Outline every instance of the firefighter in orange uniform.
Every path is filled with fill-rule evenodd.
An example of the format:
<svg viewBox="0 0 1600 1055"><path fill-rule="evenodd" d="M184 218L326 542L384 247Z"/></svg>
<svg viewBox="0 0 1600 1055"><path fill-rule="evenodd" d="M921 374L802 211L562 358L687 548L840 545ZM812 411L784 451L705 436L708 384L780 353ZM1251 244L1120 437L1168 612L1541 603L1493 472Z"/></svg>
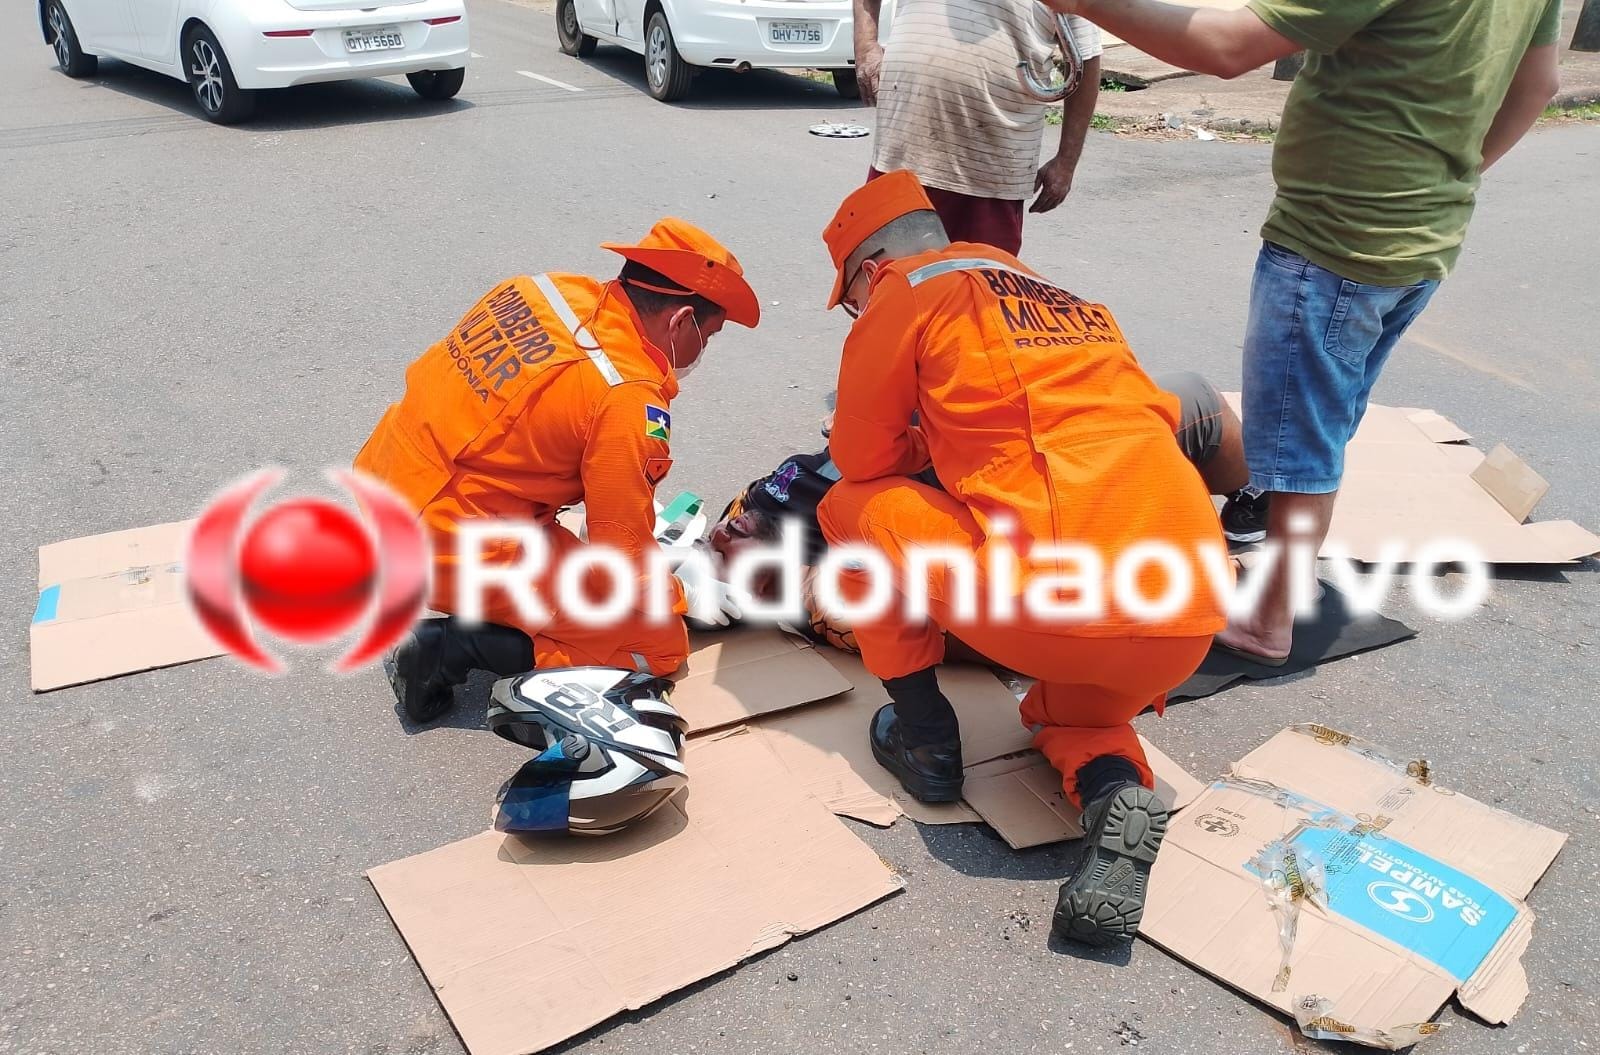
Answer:
<svg viewBox="0 0 1600 1055"><path fill-rule="evenodd" d="M869 731L875 757L923 801L952 801L962 793L962 763L957 719L935 678L948 631L988 659L1039 680L1022 703L1022 720L1035 731L1034 745L1061 771L1066 795L1083 809L1088 851L1061 891L1054 923L1057 934L1096 944L1133 936L1142 913L1145 882L1164 833L1167 813L1152 793L1152 775L1129 721L1194 672L1225 619L1202 564L1227 552L1207 488L1176 442L1179 400L1160 390L1140 368L1109 312L1042 279L1012 256L987 245L949 242L920 183L905 170L870 182L847 198L823 235L838 274L831 301L857 317L843 350L830 450L841 477L820 504L820 524L829 544L864 544L887 556L902 595L911 546L951 547L972 554L979 572L974 613L961 612L955 578L937 562L927 574L928 620L911 619L898 598L883 617L855 624L863 660L893 700L876 714ZM1176 609L1155 620L1116 605L1112 569L1129 547L1149 539L1181 553L1193 586ZM1031 576L1092 574L1104 584L1105 609L1089 619L1031 611L1025 592ZM1140 563L1140 596L1160 600L1182 575L1168 566ZM1103 575L1036 547L1069 543L1091 547L1103 562ZM1016 603L1010 614L991 605L992 569L1010 569L1015 586L997 591ZM843 574L845 596L865 590L864 571ZM910 478L931 464L944 490Z"/></svg>
<svg viewBox="0 0 1600 1055"><path fill-rule="evenodd" d="M435 550L431 608L447 614L456 611L456 527L466 520L513 520L538 523L548 544L545 572L532 583L550 616L530 625L505 589L488 589L483 623L469 625L453 617L420 622L391 658L391 680L409 718L430 721L452 706L453 690L475 668L506 676L538 667L597 664L670 674L687 656L687 635L682 615L691 609L721 623L739 610L720 583L672 581L673 619L647 619L645 556L654 546L654 490L670 468L670 401L725 320L754 328L760 305L736 258L701 229L667 217L636 245L604 244L626 260L617 278L604 282L586 276L550 273L507 279L484 296L447 335L408 367L403 398L390 406L356 458L355 467L388 483L416 508ZM584 501L588 540L626 554L638 569L639 606L631 617L603 626L586 625L564 613L552 587L562 560L584 544L554 520L559 509ZM519 544L490 542L484 546L484 564L514 563L524 555ZM585 581L592 601L600 601L608 581L596 573ZM711 591L716 596L690 597L685 590Z"/></svg>

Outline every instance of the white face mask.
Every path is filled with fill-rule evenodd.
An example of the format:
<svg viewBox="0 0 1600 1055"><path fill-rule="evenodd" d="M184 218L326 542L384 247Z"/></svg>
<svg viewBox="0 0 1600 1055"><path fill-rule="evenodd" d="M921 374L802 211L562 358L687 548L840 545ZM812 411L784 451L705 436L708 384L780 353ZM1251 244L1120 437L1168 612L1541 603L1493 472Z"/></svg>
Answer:
<svg viewBox="0 0 1600 1055"><path fill-rule="evenodd" d="M691 321L694 326L700 345L700 352L692 362L682 366L674 365L674 373L680 382L686 378L703 362L706 349L706 341L698 326L697 319L691 314ZM677 359L674 340L672 346L673 360Z"/></svg>

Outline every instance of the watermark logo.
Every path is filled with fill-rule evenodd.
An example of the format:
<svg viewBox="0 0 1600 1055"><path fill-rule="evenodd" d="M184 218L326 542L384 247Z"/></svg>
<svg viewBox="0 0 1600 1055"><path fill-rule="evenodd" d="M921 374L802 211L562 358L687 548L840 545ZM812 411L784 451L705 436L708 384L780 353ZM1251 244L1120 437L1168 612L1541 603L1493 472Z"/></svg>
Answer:
<svg viewBox="0 0 1600 1055"><path fill-rule="evenodd" d="M1425 898L1416 892L1395 882L1385 881L1373 881L1367 888L1368 895L1377 906L1402 919L1419 924L1426 924L1434 918L1434 911Z"/></svg>
<svg viewBox="0 0 1600 1055"><path fill-rule="evenodd" d="M365 623L359 639L332 666L340 674L365 666L396 644L420 615L428 589L431 564L427 543L414 515L391 490L368 476L333 468L327 475L357 499L362 517L327 499L303 496L281 499L250 517L251 505L283 477L281 470L270 467L224 488L200 514L190 536L185 562L188 598L199 622L222 647L244 663L270 673L282 672L283 663L260 646L252 623L298 645L328 642Z"/></svg>

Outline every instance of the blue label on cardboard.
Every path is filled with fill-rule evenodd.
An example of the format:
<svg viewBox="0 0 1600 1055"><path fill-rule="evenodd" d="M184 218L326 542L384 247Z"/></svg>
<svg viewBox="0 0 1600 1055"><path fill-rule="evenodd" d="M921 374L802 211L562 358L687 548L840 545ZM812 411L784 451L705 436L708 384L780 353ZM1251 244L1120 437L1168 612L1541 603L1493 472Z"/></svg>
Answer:
<svg viewBox="0 0 1600 1055"><path fill-rule="evenodd" d="M37 624L54 620L57 614L60 591L60 585L52 585L40 591L32 623Z"/></svg>
<svg viewBox="0 0 1600 1055"><path fill-rule="evenodd" d="M1338 914L1422 956L1462 982L1472 976L1517 916L1515 905L1479 881L1400 842L1347 831L1312 828L1295 835L1291 844L1299 851L1321 858L1326 872L1328 906Z"/></svg>

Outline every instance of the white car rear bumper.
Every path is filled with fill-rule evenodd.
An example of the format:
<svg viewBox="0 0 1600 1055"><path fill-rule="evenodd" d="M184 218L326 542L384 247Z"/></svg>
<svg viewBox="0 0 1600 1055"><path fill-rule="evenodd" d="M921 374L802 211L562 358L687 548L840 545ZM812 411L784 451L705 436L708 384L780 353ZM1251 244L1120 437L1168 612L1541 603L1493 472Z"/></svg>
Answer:
<svg viewBox="0 0 1600 1055"><path fill-rule="evenodd" d="M746 64L754 68L848 68L854 59L852 6L847 2L783 2L779 0L697 0L675 6L668 12L675 42L685 61L698 66L735 67ZM821 31L819 42L774 42L771 30L774 23L807 24Z"/></svg>
<svg viewBox="0 0 1600 1055"><path fill-rule="evenodd" d="M389 76L466 67L469 57L468 20L461 0L426 0L420 3L380 7L370 10L299 11L277 4L269 17L261 16L231 27L223 42L237 82L244 89L271 89L311 83ZM346 49L345 30L394 27L404 41L404 48L351 53ZM310 30L310 35L266 35Z"/></svg>

